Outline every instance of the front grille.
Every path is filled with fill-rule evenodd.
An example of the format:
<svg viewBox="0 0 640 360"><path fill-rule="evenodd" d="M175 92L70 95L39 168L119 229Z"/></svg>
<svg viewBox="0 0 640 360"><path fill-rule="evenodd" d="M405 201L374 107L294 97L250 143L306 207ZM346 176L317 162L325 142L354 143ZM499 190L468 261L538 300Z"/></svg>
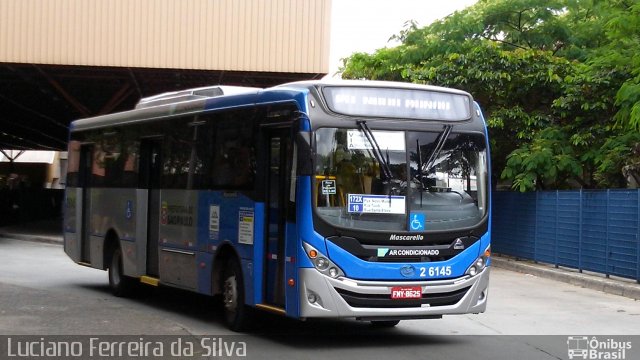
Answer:
<svg viewBox="0 0 640 360"><path fill-rule="evenodd" d="M391 294L365 294L357 293L338 288L334 288L351 307L366 308L396 308L419 307L423 305L429 305L432 307L453 305L457 303L463 298L471 286L450 292L434 293L430 293L422 294L422 299L409 299L405 300L391 299Z"/></svg>

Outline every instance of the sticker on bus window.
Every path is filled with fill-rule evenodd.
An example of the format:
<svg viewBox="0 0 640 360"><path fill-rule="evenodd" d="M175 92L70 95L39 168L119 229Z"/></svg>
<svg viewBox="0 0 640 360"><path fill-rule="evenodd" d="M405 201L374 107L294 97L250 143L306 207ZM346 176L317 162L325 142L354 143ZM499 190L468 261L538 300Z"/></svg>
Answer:
<svg viewBox="0 0 640 360"><path fill-rule="evenodd" d="M424 213L415 213L411 212L409 218L409 230L412 231L424 231L425 229L425 225L426 217Z"/></svg>
<svg viewBox="0 0 640 360"><path fill-rule="evenodd" d="M371 133L374 137L376 143L381 151L406 151L404 132L384 131L371 131ZM369 150L374 148L371 142L364 132L357 130L347 130L347 146L349 150Z"/></svg>
<svg viewBox="0 0 640 360"><path fill-rule="evenodd" d="M254 210L251 208L240 208L239 212L238 237L238 242L242 244L246 244L251 245L254 243Z"/></svg>
<svg viewBox="0 0 640 360"><path fill-rule="evenodd" d="M322 180L321 184L322 194L325 195L335 195L337 190L336 189L336 181L334 180Z"/></svg>
<svg viewBox="0 0 640 360"><path fill-rule="evenodd" d="M210 205L209 212L209 238L212 240L217 240L219 236L220 226L220 205Z"/></svg>
<svg viewBox="0 0 640 360"><path fill-rule="evenodd" d="M127 220L128 220L132 219L133 215L133 203L131 200L127 200L126 205L125 216Z"/></svg>
<svg viewBox="0 0 640 360"><path fill-rule="evenodd" d="M348 194L348 213L364 213L387 214L405 214L405 196L399 196L377 195L357 194Z"/></svg>

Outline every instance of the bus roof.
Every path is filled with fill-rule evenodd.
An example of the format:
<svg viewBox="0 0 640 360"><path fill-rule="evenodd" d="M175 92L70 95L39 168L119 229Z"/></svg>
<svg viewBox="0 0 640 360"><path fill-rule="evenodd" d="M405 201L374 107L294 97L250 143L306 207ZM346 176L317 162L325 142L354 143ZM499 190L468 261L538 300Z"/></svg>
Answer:
<svg viewBox="0 0 640 360"><path fill-rule="evenodd" d="M304 81L287 83L273 87L272 89L283 88L281 87L292 88L307 88L307 89L325 86L348 87L360 87L383 88L392 88L412 90L417 90L430 91L454 94L465 95L471 95L464 91L456 89L429 85L418 84L402 82L370 80L349 80L333 79L329 79Z"/></svg>
<svg viewBox="0 0 640 360"><path fill-rule="evenodd" d="M174 92L170 92L143 98L138 103L134 109L126 111L76 120L71 123L71 131L108 127L117 124L119 125L183 115L195 114L205 110L241 107L254 104L293 100L313 89L318 89L324 87L341 87L380 88L410 90L420 90L429 92L462 95L471 99L469 94L460 90L435 86L396 82L359 80L340 80L331 79L286 83L270 88L264 89L252 87L222 86L203 87Z"/></svg>

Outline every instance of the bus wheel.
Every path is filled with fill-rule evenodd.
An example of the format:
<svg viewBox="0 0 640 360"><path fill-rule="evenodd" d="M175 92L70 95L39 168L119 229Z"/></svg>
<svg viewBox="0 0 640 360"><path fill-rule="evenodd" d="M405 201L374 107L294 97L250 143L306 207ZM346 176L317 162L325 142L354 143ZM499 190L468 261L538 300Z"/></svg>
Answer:
<svg viewBox="0 0 640 360"><path fill-rule="evenodd" d="M394 327L399 324L400 320L387 320L381 321L383 320L379 321L371 321L371 323L374 327L381 328L390 328Z"/></svg>
<svg viewBox="0 0 640 360"><path fill-rule="evenodd" d="M242 275L241 269L237 261L231 260L227 264L223 274L223 286L222 297L225 322L230 329L234 331L239 332L247 329L251 319L251 309L245 305L245 299Z"/></svg>
<svg viewBox="0 0 640 360"><path fill-rule="evenodd" d="M111 258L111 262L108 269L109 285L112 292L115 296L122 297L132 295L135 285L134 279L123 274L122 254L120 248L116 247L113 252Z"/></svg>

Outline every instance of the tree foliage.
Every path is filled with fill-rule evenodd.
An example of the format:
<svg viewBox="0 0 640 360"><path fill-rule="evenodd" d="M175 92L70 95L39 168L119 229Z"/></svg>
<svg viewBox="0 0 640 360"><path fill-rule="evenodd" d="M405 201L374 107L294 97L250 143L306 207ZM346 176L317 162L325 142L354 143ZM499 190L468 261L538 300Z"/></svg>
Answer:
<svg viewBox="0 0 640 360"><path fill-rule="evenodd" d="M491 137L493 173L511 182L514 188L523 191L548 188L593 187L625 187L628 175L622 170L634 172L633 164L640 163L636 149L640 139L640 0L481 0L475 5L420 29L412 21L394 37L402 45L378 50L374 54L357 53L344 60L341 77L415 82L459 88L471 92L483 108Z"/></svg>

